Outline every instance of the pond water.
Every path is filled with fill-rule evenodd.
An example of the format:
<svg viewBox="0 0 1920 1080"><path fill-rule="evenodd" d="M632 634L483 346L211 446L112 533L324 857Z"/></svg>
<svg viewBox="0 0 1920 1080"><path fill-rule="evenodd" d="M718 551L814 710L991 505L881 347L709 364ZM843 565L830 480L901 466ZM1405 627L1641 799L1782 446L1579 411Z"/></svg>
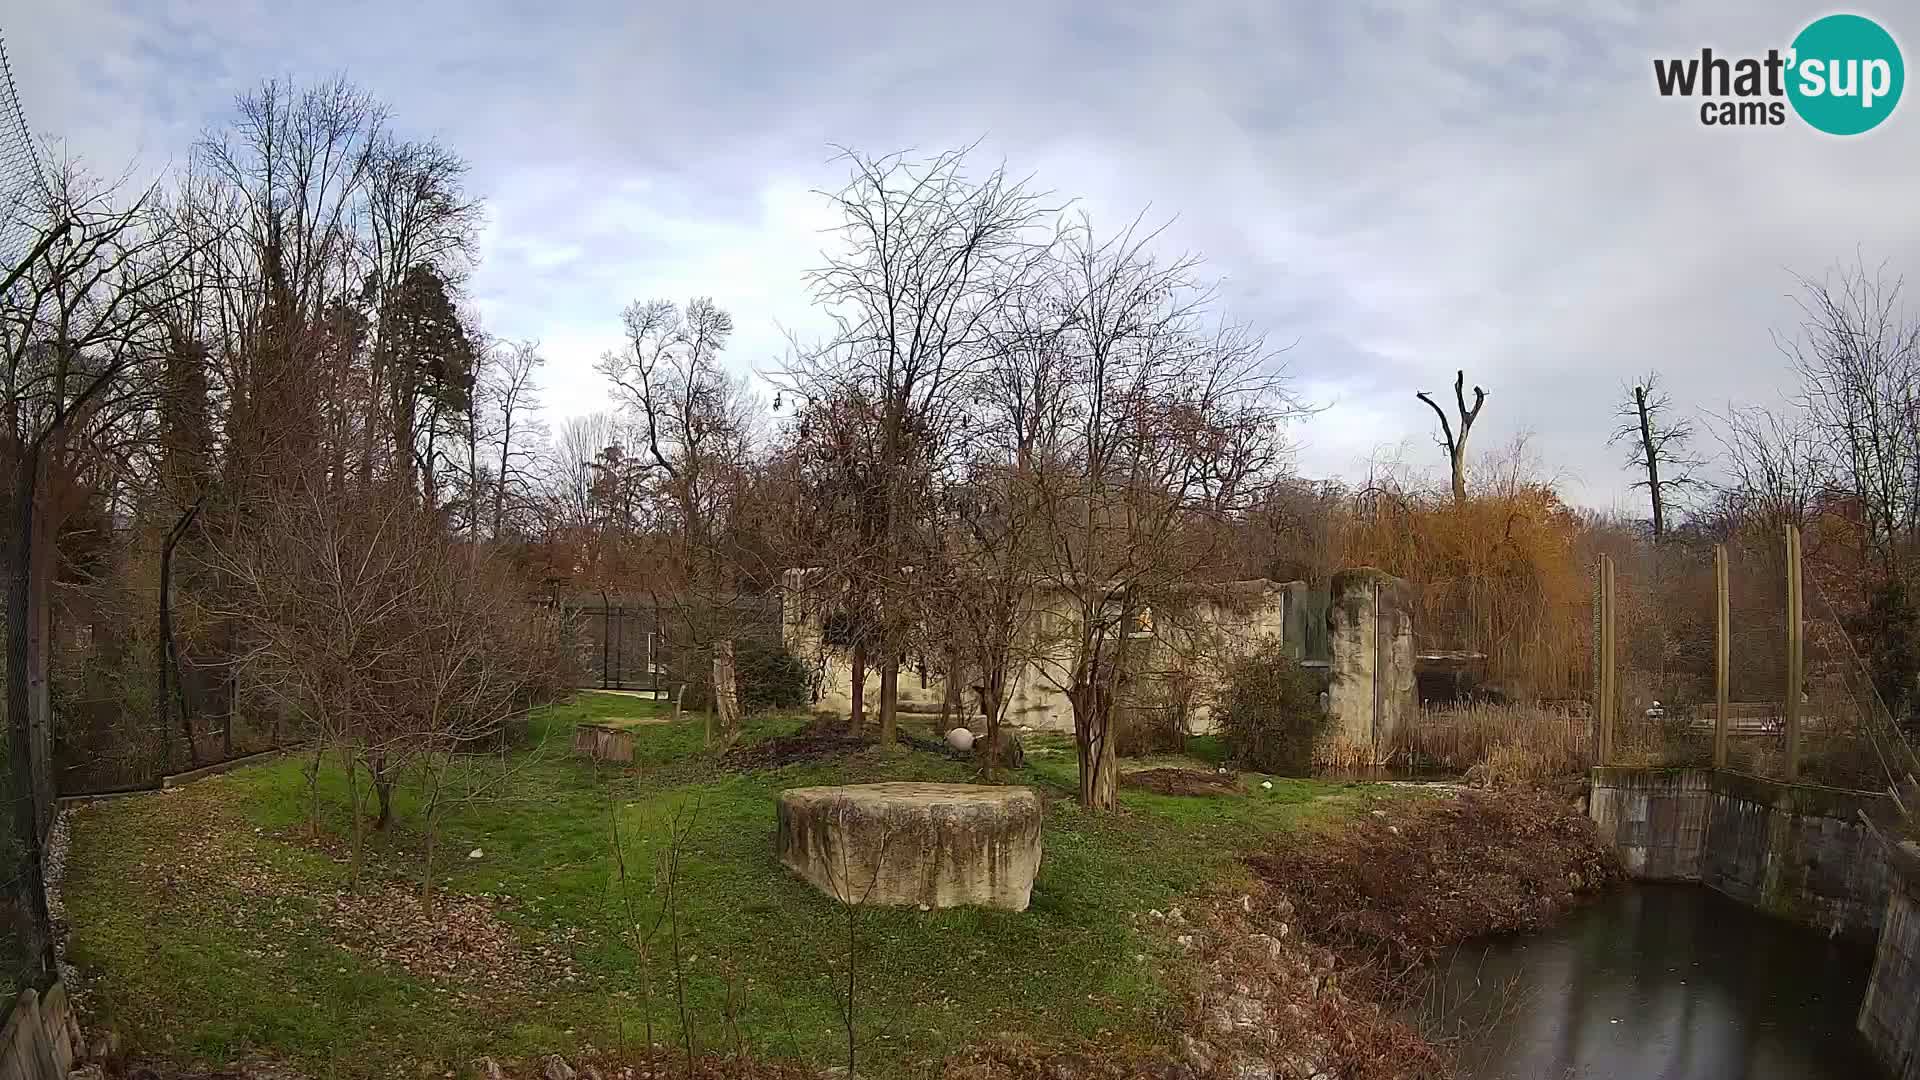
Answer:
<svg viewBox="0 0 1920 1080"><path fill-rule="evenodd" d="M1461 1075L1472 1080L1559 1080L1617 1078L1676 1080L1857 1080L1881 1075L1853 1024L1869 973L1873 951L1862 945L1832 942L1817 933L1753 911L1701 886L1639 886L1613 892L1543 932L1465 946L1451 958L1427 995L1424 1026L1431 1036L1456 1038Z"/></svg>

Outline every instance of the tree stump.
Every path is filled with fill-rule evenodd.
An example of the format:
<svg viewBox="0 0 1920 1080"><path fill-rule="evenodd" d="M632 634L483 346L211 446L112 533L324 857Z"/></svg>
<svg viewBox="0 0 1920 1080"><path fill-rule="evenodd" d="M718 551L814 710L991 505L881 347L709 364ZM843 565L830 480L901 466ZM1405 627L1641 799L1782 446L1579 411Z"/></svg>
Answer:
<svg viewBox="0 0 1920 1080"><path fill-rule="evenodd" d="M788 789L779 796L777 850L781 862L838 901L855 904L941 908L971 905L1025 911L1041 855L1041 807L1037 794L1029 788L907 782Z"/></svg>

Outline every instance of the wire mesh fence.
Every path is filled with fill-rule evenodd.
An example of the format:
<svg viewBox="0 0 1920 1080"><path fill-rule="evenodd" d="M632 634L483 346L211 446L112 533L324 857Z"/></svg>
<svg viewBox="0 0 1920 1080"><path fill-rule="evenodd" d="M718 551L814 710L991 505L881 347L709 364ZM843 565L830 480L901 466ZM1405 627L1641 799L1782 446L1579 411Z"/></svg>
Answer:
<svg viewBox="0 0 1920 1080"><path fill-rule="evenodd" d="M1646 545L1612 559L1614 584L1611 611L1614 640L1611 695L1604 687L1606 661L1596 665L1596 707L1612 713L1611 745L1603 750L1607 764L1724 767L1773 779L1879 791L1905 772L1912 755L1854 639L1874 633L1844 601L1838 604L1807 561L1804 536L1785 530L1737 534L1718 545L1679 543ZM1609 604L1597 596L1595 639L1601 641Z"/></svg>
<svg viewBox="0 0 1920 1080"><path fill-rule="evenodd" d="M42 205L47 188L41 166L21 104L11 68L7 60L4 37L0 35L0 266L9 271L31 250L35 234L34 217Z"/></svg>

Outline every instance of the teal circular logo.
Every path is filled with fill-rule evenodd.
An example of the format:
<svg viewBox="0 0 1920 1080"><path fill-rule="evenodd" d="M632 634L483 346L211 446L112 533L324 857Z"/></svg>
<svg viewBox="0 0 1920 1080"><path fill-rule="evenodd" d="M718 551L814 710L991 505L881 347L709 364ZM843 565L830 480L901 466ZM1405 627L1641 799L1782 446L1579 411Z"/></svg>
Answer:
<svg viewBox="0 0 1920 1080"><path fill-rule="evenodd" d="M1794 110L1812 127L1832 135L1857 135L1876 127L1890 115L1900 99L1904 83L1904 67L1898 45L1887 31L1871 19L1851 14L1835 14L1818 19L1804 28L1793 41L1787 91Z"/></svg>

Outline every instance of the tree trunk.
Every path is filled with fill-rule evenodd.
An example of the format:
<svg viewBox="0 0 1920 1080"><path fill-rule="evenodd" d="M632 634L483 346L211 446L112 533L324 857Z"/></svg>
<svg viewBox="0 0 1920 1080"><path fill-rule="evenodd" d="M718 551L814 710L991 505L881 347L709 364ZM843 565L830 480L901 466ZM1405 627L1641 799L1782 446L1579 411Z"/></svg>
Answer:
<svg viewBox="0 0 1920 1080"><path fill-rule="evenodd" d="M1664 508L1658 470L1658 456L1653 437L1645 387L1637 386L1633 389L1637 409L1651 505L1653 539L1658 543L1664 536Z"/></svg>
<svg viewBox="0 0 1920 1080"><path fill-rule="evenodd" d="M1112 696L1104 687L1080 682L1069 694L1075 718L1075 737L1079 768L1079 802L1089 810L1111 810L1117 806L1117 763L1112 736Z"/></svg>
<svg viewBox="0 0 1920 1080"><path fill-rule="evenodd" d="M879 740L882 751L890 751L896 746L899 661L897 657L887 656L882 665L880 675L880 709Z"/></svg>
<svg viewBox="0 0 1920 1080"><path fill-rule="evenodd" d="M734 643L730 638L715 642L713 666L714 696L715 707L718 713L719 737L723 745L730 745L739 737L741 724L741 707L739 702L734 657Z"/></svg>
<svg viewBox="0 0 1920 1080"><path fill-rule="evenodd" d="M1451 491L1453 500L1457 503L1463 503L1467 496L1465 474L1465 444L1464 433L1461 440L1450 455Z"/></svg>
<svg viewBox="0 0 1920 1080"><path fill-rule="evenodd" d="M27 715L31 734L33 795L41 833L50 826L56 795L52 767L52 734L50 664L52 648L51 590L56 568L55 516L46 509L48 466L44 451L38 459L35 497L37 505L32 518L24 523L29 535L27 600L29 623L26 638Z"/></svg>
<svg viewBox="0 0 1920 1080"><path fill-rule="evenodd" d="M849 726L850 732L856 736L862 733L864 726L864 687L866 675L866 651L864 643L856 642L852 648L850 657L851 699Z"/></svg>
<svg viewBox="0 0 1920 1080"><path fill-rule="evenodd" d="M378 810L374 827L376 831L384 831L388 826L392 817L392 797L394 782L385 753L382 752L373 756L369 761L369 772L377 798Z"/></svg>
<svg viewBox="0 0 1920 1080"><path fill-rule="evenodd" d="M18 849L16 866L1 869L12 873L18 955L16 963L21 984L42 988L49 984L53 965L51 924L42 877L40 810L35 797L34 742L30 719L28 686L32 525L38 469L36 453L15 464L13 530L8 552L6 611L7 631L6 709L13 803L13 826Z"/></svg>
<svg viewBox="0 0 1920 1080"><path fill-rule="evenodd" d="M962 679L961 664L958 650L950 647L947 651L944 690L936 737L951 729L957 715L961 710L960 686Z"/></svg>
<svg viewBox="0 0 1920 1080"><path fill-rule="evenodd" d="M179 674L178 651L174 637L171 604L172 563L178 542L199 511L201 502L197 499L166 534L160 554L158 596L159 636L159 656L155 705L159 715L159 729L163 737L172 727L167 715L173 704L173 697L169 687L170 680L180 692L180 725L187 749L187 759L190 766L197 768L199 761L191 714L185 704L184 688Z"/></svg>
<svg viewBox="0 0 1920 1080"><path fill-rule="evenodd" d="M981 685L982 708L988 751L988 779L997 782L1002 766L1000 736L1004 706L1005 669L1003 665L984 673Z"/></svg>

